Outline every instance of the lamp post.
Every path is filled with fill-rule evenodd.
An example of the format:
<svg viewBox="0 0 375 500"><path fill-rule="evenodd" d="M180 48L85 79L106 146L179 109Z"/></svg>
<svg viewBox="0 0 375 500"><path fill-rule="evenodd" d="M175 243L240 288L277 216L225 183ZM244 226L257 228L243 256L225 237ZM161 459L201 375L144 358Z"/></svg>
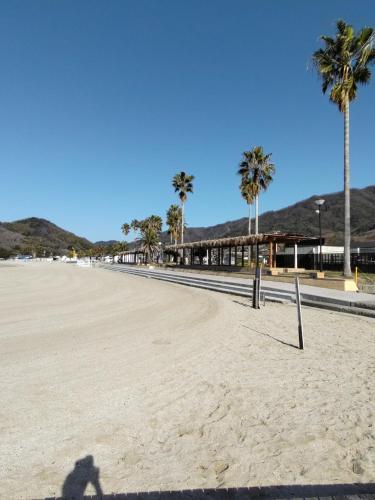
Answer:
<svg viewBox="0 0 375 500"><path fill-rule="evenodd" d="M158 256L157 261L158 265L160 260L162 264L163 262L163 250L162 243L160 240L158 243Z"/></svg>
<svg viewBox="0 0 375 500"><path fill-rule="evenodd" d="M317 206L316 213L318 214L319 218L319 243L320 247L319 260L319 269L321 273L323 271L322 258L322 234L321 217L321 213L322 207L326 200L322 199L318 199L314 201Z"/></svg>

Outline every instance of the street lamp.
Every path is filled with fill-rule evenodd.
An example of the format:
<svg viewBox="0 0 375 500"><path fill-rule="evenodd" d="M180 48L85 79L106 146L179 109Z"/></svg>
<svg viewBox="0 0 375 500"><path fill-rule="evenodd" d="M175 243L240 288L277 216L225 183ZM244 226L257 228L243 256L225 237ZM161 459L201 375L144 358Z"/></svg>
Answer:
<svg viewBox="0 0 375 500"><path fill-rule="evenodd" d="M160 240L158 243L159 248L158 249L158 264L159 262L159 258L162 264L163 262L163 250L162 243Z"/></svg>
<svg viewBox="0 0 375 500"><path fill-rule="evenodd" d="M319 263L320 272L324 271L323 270L322 261L322 234L321 217L321 213L322 207L326 200L322 199L318 199L314 201L317 206L316 213L318 214L319 218L319 242L320 246Z"/></svg>

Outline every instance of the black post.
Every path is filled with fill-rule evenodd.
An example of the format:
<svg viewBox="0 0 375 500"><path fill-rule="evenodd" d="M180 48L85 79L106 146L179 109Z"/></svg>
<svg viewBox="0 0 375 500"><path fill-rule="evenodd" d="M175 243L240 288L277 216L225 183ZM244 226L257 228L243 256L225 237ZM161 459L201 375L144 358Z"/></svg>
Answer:
<svg viewBox="0 0 375 500"><path fill-rule="evenodd" d="M253 278L253 288L252 303L252 307L256 309L259 309L258 298L258 281L256 277L254 280Z"/></svg>
<svg viewBox="0 0 375 500"><path fill-rule="evenodd" d="M258 309L260 309L259 300L260 302L260 278L259 257L259 244L257 241L256 248L256 271L255 278L253 281L253 308Z"/></svg>
<svg viewBox="0 0 375 500"><path fill-rule="evenodd" d="M301 307L301 301L299 285L299 280L298 276L295 277L296 297L297 312L298 322L298 327L299 343L299 347L302 351L304 349L303 332L302 314Z"/></svg>
<svg viewBox="0 0 375 500"><path fill-rule="evenodd" d="M208 265L211 266L212 262L211 249L210 247L208 250Z"/></svg>
<svg viewBox="0 0 375 500"><path fill-rule="evenodd" d="M229 266L233 265L232 264L232 248L230 245L229 250Z"/></svg>

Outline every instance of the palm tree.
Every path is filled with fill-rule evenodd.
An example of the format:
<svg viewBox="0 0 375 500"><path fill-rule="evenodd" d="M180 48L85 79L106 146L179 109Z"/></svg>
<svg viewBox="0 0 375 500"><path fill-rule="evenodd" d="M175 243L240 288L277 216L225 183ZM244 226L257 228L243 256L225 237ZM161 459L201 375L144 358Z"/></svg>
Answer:
<svg viewBox="0 0 375 500"><path fill-rule="evenodd" d="M167 215L166 222L168 226L168 231L176 247L179 236L180 237L181 233L182 213L182 209L178 205L172 204L168 210Z"/></svg>
<svg viewBox="0 0 375 500"><path fill-rule="evenodd" d="M122 227L126 226L125 227L126 230L130 230L130 228L139 233L139 237L137 239L141 245L141 249L145 252L147 262L149 258L152 262L159 245L160 234L162 227L162 220L160 216L152 215L147 218L143 220L134 219L130 225L125 223ZM125 242L123 243L126 245L128 244Z"/></svg>
<svg viewBox="0 0 375 500"><path fill-rule="evenodd" d="M243 154L243 159L240 163L238 173L242 178L242 182L250 184L247 189L251 189L253 195L255 199L256 206L255 227L255 234L258 234L259 199L260 192L266 190L273 179L273 175L275 171L275 166L270 161L272 154L273 153L265 154L262 146L255 146L249 151L245 151Z"/></svg>
<svg viewBox="0 0 375 500"><path fill-rule="evenodd" d="M113 257L116 255L118 255L128 250L128 243L124 241L123 242L119 241L115 242L110 248L111 248L111 252L110 252Z"/></svg>
<svg viewBox="0 0 375 500"><path fill-rule="evenodd" d="M365 27L356 34L352 26L339 19L337 23L337 32L335 38L327 36L320 36L325 45L324 48L314 52L313 59L316 68L322 80L322 90L324 94L330 88L330 100L338 106L339 110L344 116L344 186L345 208L344 231L344 276L351 277L350 250L350 169L349 146L349 103L357 97L357 89L359 84L365 84L370 81L371 73L368 66L375 61L375 53L374 44L375 34L373 28Z"/></svg>
<svg viewBox="0 0 375 500"><path fill-rule="evenodd" d="M146 225L141 232L141 236L139 240L141 247L142 251L146 254L146 262L150 261L153 262L155 253L158 249L159 241L159 234L150 226Z"/></svg>
<svg viewBox="0 0 375 500"><path fill-rule="evenodd" d="M251 235L251 206L253 205L255 198L255 190L256 192L255 186L250 178L244 177L241 180L240 188L241 194L244 199L248 205L249 209L248 222L248 235Z"/></svg>
<svg viewBox="0 0 375 500"><path fill-rule="evenodd" d="M242 177L240 187L241 194L244 199L248 205L249 209L248 218L248 235L251 235L251 207L254 202L255 198L256 187L252 180L247 177ZM251 265L252 259L252 245L248 245L248 264Z"/></svg>
<svg viewBox="0 0 375 500"><path fill-rule="evenodd" d="M182 171L177 174L173 177L172 184L175 189L175 192L178 192L181 203L181 209L182 213L181 222L181 243L185 242L184 241L184 226L185 222L184 211L184 206L187 199L187 193L193 193L193 185L192 181L194 180L194 175L188 175Z"/></svg>
<svg viewBox="0 0 375 500"><path fill-rule="evenodd" d="M128 223L124 223L121 227L121 229L124 235L127 236L129 233L131 229L131 227Z"/></svg>

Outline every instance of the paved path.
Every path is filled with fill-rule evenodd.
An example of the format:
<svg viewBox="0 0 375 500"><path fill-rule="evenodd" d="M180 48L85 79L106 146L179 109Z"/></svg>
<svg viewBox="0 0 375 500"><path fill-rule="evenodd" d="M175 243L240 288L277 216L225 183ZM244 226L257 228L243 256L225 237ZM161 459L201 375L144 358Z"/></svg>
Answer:
<svg viewBox="0 0 375 500"><path fill-rule="evenodd" d="M354 292L346 292L338 290L305 285L300 285L301 292L306 296L319 297L341 301L346 304L362 304L369 303L375 305L375 295L366 293ZM281 291L295 293L295 287L294 283L290 283L278 281L273 281L268 279L263 281L263 287L273 287L271 288ZM224 282L236 281L236 282L248 285L249 283L249 278L254 276L252 275L247 278L217 275L214 276L214 278ZM202 273L196 273L188 271L189 276L193 276L197 278L203 278ZM187 271L172 270L172 272L179 275L186 276ZM154 272L163 272L155 269ZM206 275L208 276L213 277L213 275Z"/></svg>
<svg viewBox="0 0 375 500"><path fill-rule="evenodd" d="M226 276L218 274L207 274L188 270L158 269L122 264L100 264L100 266L111 270L131 273L146 277L176 282L181 284L244 296L250 296L252 292L252 281L250 277ZM305 285L300 286L302 300L303 304L366 315L375 316L375 295L356 292L348 292ZM267 279L262 282L262 291L268 300L295 301L295 284L277 281L271 281Z"/></svg>

